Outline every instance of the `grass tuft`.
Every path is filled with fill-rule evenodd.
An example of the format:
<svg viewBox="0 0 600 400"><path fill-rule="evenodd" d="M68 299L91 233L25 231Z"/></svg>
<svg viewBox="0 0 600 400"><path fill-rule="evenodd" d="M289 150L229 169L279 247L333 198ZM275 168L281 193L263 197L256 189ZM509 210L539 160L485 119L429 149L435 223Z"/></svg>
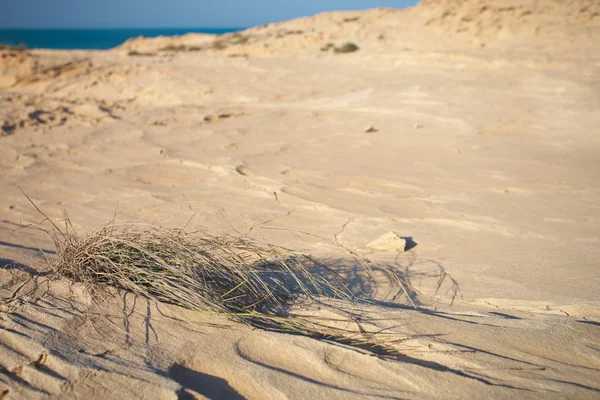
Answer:
<svg viewBox="0 0 600 400"><path fill-rule="evenodd" d="M47 260L53 269L46 277L48 282L64 278L83 285L86 291L96 298L115 296L114 289L126 291L142 297L200 312L222 315L259 328L311 337L316 339L330 341L388 358L394 358L399 354L393 346L377 338L379 334L366 327L370 320L359 310L362 302L373 304L333 269L309 256L280 247L251 240L240 234L227 234L216 236L205 229L190 230L165 228L157 225L132 222L120 223L114 218L86 235L79 236L66 216L64 228L59 228L24 194L27 198L52 226L52 231L43 230L54 238L57 256L54 261ZM386 268L385 273L410 297L401 278ZM369 260L358 260L374 280Z"/></svg>
<svg viewBox="0 0 600 400"><path fill-rule="evenodd" d="M198 311L224 315L252 325L279 330L311 332L317 323L309 318L289 315L289 310L297 301L319 303L321 298L345 300L351 305L355 300L345 281L328 268L309 257L286 249L256 242L234 235L214 236L204 229L191 232L179 229L168 229L156 225L136 223L118 223L112 221L79 238L69 224L67 231L54 234L58 260L53 267L55 275L83 284L89 292L101 295L108 288L122 289L140 296ZM341 334L332 328L331 334Z"/></svg>

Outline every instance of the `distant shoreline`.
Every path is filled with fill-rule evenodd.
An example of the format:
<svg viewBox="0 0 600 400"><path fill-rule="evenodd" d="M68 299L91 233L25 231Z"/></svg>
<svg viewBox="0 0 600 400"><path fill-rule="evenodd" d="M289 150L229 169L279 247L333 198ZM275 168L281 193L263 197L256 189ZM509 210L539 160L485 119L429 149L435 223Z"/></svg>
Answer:
<svg viewBox="0 0 600 400"><path fill-rule="evenodd" d="M237 28L225 27L223 28L123 28L119 29L113 28L106 28L84 29L72 28L58 29L54 28L40 29L18 28L0 29L0 44L11 46L24 46L30 49L80 50L105 50L117 47L129 39L140 36L147 37L170 36L177 36L189 33L222 34L240 31L247 28Z"/></svg>

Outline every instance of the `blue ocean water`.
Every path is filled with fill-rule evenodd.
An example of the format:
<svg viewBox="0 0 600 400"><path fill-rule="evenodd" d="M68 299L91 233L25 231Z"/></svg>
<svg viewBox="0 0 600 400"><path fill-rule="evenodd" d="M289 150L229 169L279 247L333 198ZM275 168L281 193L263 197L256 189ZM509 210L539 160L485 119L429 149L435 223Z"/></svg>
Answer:
<svg viewBox="0 0 600 400"><path fill-rule="evenodd" d="M181 35L192 32L197 33L220 34L239 31L244 28L195 28L189 29L183 28L163 29L154 28L150 29L0 29L0 43L13 46L24 45L28 48L61 49L96 49L100 50L109 49L118 46L128 39L140 36L149 37Z"/></svg>

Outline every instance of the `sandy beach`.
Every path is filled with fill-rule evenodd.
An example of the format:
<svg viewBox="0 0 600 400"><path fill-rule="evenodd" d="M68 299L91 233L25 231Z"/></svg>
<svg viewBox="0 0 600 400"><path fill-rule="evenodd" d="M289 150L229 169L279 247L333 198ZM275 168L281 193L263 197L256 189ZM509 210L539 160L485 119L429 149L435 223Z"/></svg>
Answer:
<svg viewBox="0 0 600 400"><path fill-rule="evenodd" d="M281 399L331 398L458 399L599 398L600 386L600 3L594 0L486 1L428 0L406 10L379 9L357 12L332 12L219 36L197 34L151 39L137 38L109 51L0 50L0 298L0 398ZM372 300L356 308L372 332L398 351L393 359L328 340L262 329L121 292L100 304L81 287L62 279L12 303L23 283L42 278L57 255L52 238L36 227L51 228L24 194L58 226L67 216L82 235L114 217L172 227L203 226L216 233L234 231L322 259ZM406 285L403 291L383 279L372 280L355 260L367 258L395 271ZM407 241L404 250L368 245L390 232ZM348 42L357 45L356 51L343 52Z"/></svg>

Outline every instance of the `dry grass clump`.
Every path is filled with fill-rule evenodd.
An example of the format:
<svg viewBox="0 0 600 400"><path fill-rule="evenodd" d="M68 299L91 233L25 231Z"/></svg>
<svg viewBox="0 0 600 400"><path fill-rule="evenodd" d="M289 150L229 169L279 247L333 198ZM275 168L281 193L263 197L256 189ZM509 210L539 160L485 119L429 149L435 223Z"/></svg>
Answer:
<svg viewBox="0 0 600 400"><path fill-rule="evenodd" d="M230 235L214 236L205 231L188 232L180 229L168 229L153 225L134 223L119 224L113 220L80 239L70 228L68 233L54 235L59 259L54 268L57 275L85 285L90 291L98 293L104 288L112 287L129 291L138 295L181 306L192 310L217 313L239 318L247 322L275 322L277 318L286 316L286 311L298 298L313 299L322 296L351 299L351 295L342 282L335 282L309 270L317 265L310 258L277 247L255 243L242 237Z"/></svg>
<svg viewBox="0 0 600 400"><path fill-rule="evenodd" d="M360 315L359 303L368 300L355 297L356 290L337 272L310 257L282 248L249 240L241 235L212 235L206 230L187 231L182 229L170 229L151 224L110 222L79 238L67 218L67 228L64 232L54 225L54 237L59 261L52 264L53 270L48 279L64 278L80 283L95 297L114 296L114 289L123 290L139 296L201 312L206 312L226 316L262 329L301 335L353 347L386 358L396 358L398 353L394 346L377 338L376 333L365 328L369 318Z"/></svg>
<svg viewBox="0 0 600 400"><path fill-rule="evenodd" d="M69 219L65 218L65 228L61 229L54 223L25 195L36 209L52 224L52 231L42 230L53 237L57 252L56 262L48 260L53 270L43 276L47 283L63 278L82 284L95 299L114 297L116 289L161 302L177 305L191 310L223 315L260 328L302 335L336 342L365 350L383 357L397 357L395 348L378 339L365 325L369 318L360 314L359 303L369 299L358 299L353 293L357 291L338 272L308 256L266 243L253 241L240 234L227 234L216 236L203 229L193 230L163 228L154 224L120 223L114 218L88 234L81 236L77 235ZM398 282L408 297L406 289L395 273L386 269L385 273ZM372 278L372 271L366 258L361 264ZM359 288L357 294L364 294Z"/></svg>

